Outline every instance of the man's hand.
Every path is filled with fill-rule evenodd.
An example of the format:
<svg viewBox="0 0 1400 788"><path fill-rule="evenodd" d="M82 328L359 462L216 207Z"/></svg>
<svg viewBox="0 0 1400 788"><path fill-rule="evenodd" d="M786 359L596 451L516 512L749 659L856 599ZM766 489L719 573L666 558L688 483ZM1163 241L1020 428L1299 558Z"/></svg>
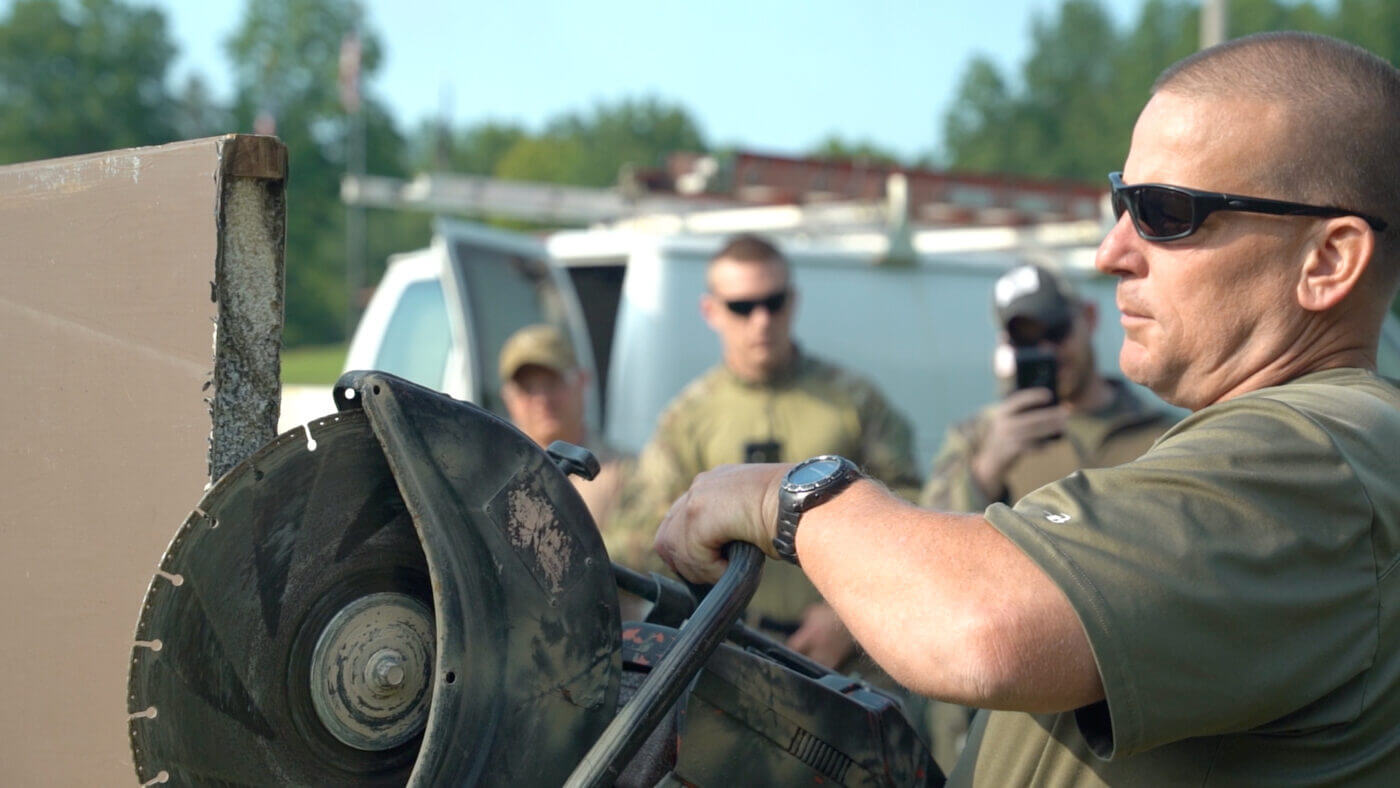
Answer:
<svg viewBox="0 0 1400 788"><path fill-rule="evenodd" d="M830 606L822 601L808 607L804 612L801 625L787 640L786 646L827 667L835 669L855 651L856 641Z"/></svg>
<svg viewBox="0 0 1400 788"><path fill-rule="evenodd" d="M1068 415L1065 405L1049 406L1053 393L1045 387L1015 391L992 408L988 432L972 462L972 476L990 500L999 500L1005 493L1004 477L1007 470L1023 453L1042 441L1064 431Z"/></svg>
<svg viewBox="0 0 1400 788"><path fill-rule="evenodd" d="M720 551L728 542L745 541L756 545L772 558L777 557L772 544L777 518L778 487L791 464L760 464L756 465L725 465L697 475L688 491L674 502L658 529L655 542L656 551L674 571L693 582L714 583L719 579L727 563Z"/></svg>

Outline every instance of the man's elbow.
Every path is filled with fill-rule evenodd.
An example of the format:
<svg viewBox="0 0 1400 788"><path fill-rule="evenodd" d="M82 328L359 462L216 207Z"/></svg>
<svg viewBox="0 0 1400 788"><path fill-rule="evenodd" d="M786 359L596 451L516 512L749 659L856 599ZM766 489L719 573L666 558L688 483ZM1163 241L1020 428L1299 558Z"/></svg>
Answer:
<svg viewBox="0 0 1400 788"><path fill-rule="evenodd" d="M927 653L939 653L938 664L925 664L907 686L916 691L954 703L981 708L1044 713L1067 711L1103 698L1103 690L1091 656L1087 664L1064 654L1067 644L1048 638L1042 623L996 609L966 610L954 627L956 636L944 639L940 648Z"/></svg>
<svg viewBox="0 0 1400 788"><path fill-rule="evenodd" d="M962 609L956 617L944 618L936 626L904 641L906 648L891 652L885 668L894 679L915 692L945 701L969 706L988 707L990 702L1012 691L1014 668L1005 657L1005 649L997 621L981 611Z"/></svg>

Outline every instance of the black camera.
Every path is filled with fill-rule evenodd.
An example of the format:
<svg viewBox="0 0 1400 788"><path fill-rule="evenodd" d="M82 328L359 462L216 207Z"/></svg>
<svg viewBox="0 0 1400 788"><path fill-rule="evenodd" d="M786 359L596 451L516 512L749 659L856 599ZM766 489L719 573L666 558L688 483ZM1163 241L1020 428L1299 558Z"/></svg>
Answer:
<svg viewBox="0 0 1400 788"><path fill-rule="evenodd" d="M781 461L782 448L780 443L772 440L749 442L743 445L744 463L772 463Z"/></svg>
<svg viewBox="0 0 1400 788"><path fill-rule="evenodd" d="M1052 399L1046 406L1057 404L1059 400L1057 388L1058 365L1054 352L1036 347L1015 347L1014 351L1015 365L1015 390L1034 388L1048 388L1052 393Z"/></svg>

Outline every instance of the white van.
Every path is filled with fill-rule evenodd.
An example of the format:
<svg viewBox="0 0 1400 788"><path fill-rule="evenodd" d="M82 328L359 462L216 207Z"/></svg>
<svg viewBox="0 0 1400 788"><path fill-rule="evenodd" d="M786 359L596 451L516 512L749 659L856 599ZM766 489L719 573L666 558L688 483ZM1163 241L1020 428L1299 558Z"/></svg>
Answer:
<svg viewBox="0 0 1400 788"><path fill-rule="evenodd" d="M541 321L559 324L572 335L582 364L594 372L589 418L611 444L635 452L647 441L662 408L684 385L720 359L718 341L700 318L698 306L707 261L725 235L638 227L561 231L539 239L464 222L440 221L430 248L394 257L351 342L346 369L379 368L503 413L495 362L503 341L518 327ZM772 234L791 262L798 303L794 334L804 350L864 374L915 424L918 460L925 470L949 426L997 396L991 367L994 342L991 296L993 281L1014 264L1031 261L1057 266L1100 309L1101 321L1094 341L1100 369L1115 376L1122 331L1114 301L1115 279L1095 272L1092 254L1105 228L1097 221L1022 228L998 227L923 231L913 234L914 259L906 264L880 264L890 245L883 231ZM1392 317L1385 326L1380 362L1383 375L1400 376L1400 324Z"/></svg>

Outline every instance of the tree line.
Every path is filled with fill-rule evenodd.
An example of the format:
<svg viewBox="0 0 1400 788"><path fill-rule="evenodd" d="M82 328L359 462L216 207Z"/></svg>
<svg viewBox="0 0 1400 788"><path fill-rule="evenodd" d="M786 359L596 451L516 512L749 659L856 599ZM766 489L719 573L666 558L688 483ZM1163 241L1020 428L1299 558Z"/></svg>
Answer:
<svg viewBox="0 0 1400 788"><path fill-rule="evenodd" d="M339 180L346 170L351 120L342 104L338 80L341 45L348 33L359 30L362 78L367 82L382 63L382 46L374 30L363 27L355 0L246 0L240 24L223 45L234 67L233 98L221 104L199 74L173 85L169 69L177 52L162 12L133 0L14 0L0 27L0 164L265 128L270 121L289 150L286 345L293 346L343 340L345 315L346 213L339 200ZM1192 0L1147 0L1133 25L1119 27L1098 0L1064 0L1057 9L1032 19L1030 54L1014 73L1005 73L989 56L975 56L957 78L956 99L942 116L943 145L911 161L867 141L830 136L803 153L982 172L1054 177L1098 183L1124 160L1132 124L1158 71L1197 47L1200 6ZM367 92L360 96L367 173L400 177L423 171L442 171L600 187L616 184L622 166L657 167L674 151L718 152L687 108L658 96L640 96L559 113L537 129L493 120L450 129L433 120L405 130L380 98ZM1229 8L1231 36L1278 28L1325 32L1360 44L1396 62L1400 61L1400 4L1382 0L1287 1L1234 0ZM423 246L429 237L429 217L416 213L368 211L366 253L373 282L389 254Z"/></svg>

